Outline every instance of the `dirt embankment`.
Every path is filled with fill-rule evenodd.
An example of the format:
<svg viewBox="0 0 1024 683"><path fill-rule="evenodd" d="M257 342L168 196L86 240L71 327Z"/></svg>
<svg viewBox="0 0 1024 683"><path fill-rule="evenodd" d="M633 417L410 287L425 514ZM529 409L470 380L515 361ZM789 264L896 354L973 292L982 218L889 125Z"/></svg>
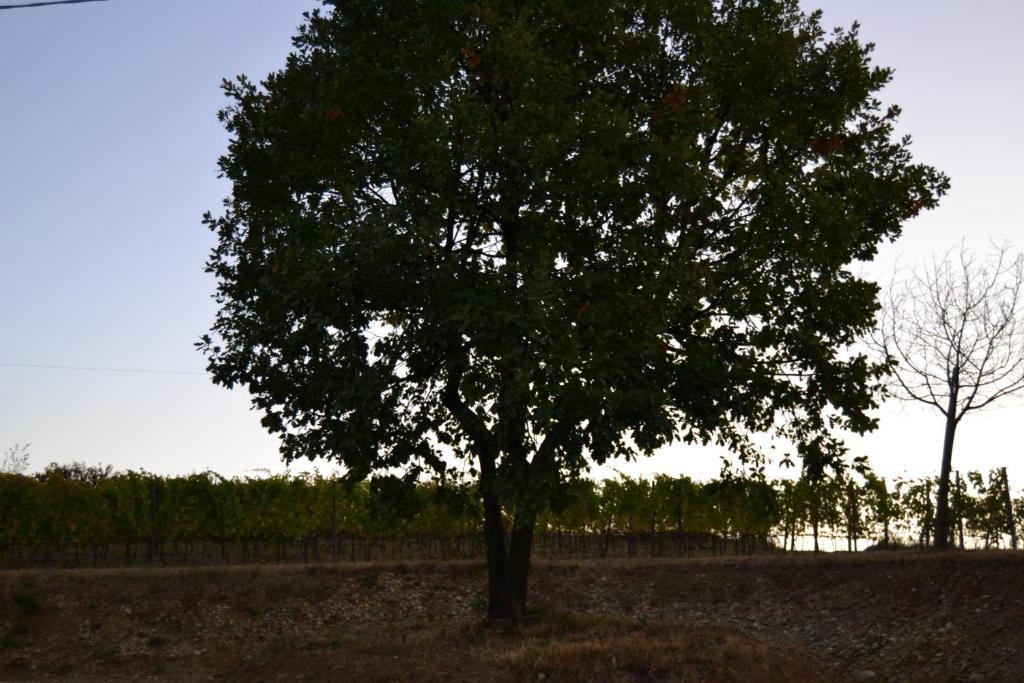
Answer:
<svg viewBox="0 0 1024 683"><path fill-rule="evenodd" d="M1024 681L1024 554L982 553L940 555L904 553L703 560L550 562L535 566L531 595L538 614L519 626L483 624L485 570L477 563L396 564L57 571L24 570L0 573L0 679L28 680L55 677L78 680L141 679L313 680L780 681Z"/></svg>

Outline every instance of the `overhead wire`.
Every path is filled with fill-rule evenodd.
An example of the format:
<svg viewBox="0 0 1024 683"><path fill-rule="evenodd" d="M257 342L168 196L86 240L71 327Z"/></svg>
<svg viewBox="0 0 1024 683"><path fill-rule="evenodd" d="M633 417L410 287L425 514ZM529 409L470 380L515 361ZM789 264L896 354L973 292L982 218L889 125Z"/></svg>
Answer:
<svg viewBox="0 0 1024 683"><path fill-rule="evenodd" d="M32 8L53 5L75 4L89 2L103 2L108 0L47 0L49 1L32 2L28 3L0 5L0 10L18 9L25 8Z"/></svg>

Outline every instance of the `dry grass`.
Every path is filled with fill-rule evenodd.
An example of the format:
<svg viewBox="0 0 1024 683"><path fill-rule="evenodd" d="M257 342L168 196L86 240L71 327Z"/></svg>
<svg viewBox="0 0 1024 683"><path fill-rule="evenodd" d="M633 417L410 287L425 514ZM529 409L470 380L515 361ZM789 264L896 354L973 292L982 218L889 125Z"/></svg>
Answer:
<svg viewBox="0 0 1024 683"><path fill-rule="evenodd" d="M522 629L517 638L500 643L493 658L498 665L519 680L580 681L678 681L687 683L700 681L747 682L752 681L802 683L828 680L818 663L805 652L757 641L731 628L690 624L646 623L613 617L599 618L571 613L555 613L543 617L537 624Z"/></svg>
<svg viewBox="0 0 1024 683"><path fill-rule="evenodd" d="M99 680L151 677L173 679L376 681L787 681L853 680L865 668L878 672L875 680L968 681L972 673L983 673L986 681L1024 681L1024 668L1015 655L1024 649L1024 554L998 553L947 554L893 553L845 556L537 562L531 596L539 614L516 626L488 624L483 620L485 572L480 562L420 562L293 566L0 571L0 679L29 680L47 677Z"/></svg>

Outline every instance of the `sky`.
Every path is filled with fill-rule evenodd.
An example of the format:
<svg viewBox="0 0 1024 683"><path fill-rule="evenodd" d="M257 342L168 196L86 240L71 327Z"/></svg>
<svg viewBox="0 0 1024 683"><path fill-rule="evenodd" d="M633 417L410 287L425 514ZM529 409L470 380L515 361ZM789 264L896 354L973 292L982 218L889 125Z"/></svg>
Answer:
<svg viewBox="0 0 1024 683"><path fill-rule="evenodd" d="M30 441L30 468L78 460L171 475L211 469L227 476L283 470L275 439L264 433L244 391L218 388L204 375L204 359L192 346L213 320L213 280L202 268L214 238L200 223L204 210L217 210L230 188L217 176L216 161L228 139L215 114L225 103L219 81L243 73L257 79L282 66L302 12L316 6L314 0L110 0L103 2L0 11L0 449ZM887 281L897 264L914 265L961 242L983 251L991 241L1024 244L1018 198L1024 175L1024 137L1020 133L1024 48L1017 33L1024 20L1024 3L1014 0L969 3L958 0L804 0L804 10L822 9L827 28L860 22L862 39L876 44L875 63L896 68L894 80L881 97L904 108L898 132L912 134L915 158L949 173L953 187L938 209L907 223L903 237L862 268L866 275ZM920 406L883 405L877 432L848 442L854 454L868 454L875 469L885 476L929 476L938 470L943 425L941 416ZM958 434L954 465L963 470L1008 465L1012 480L1022 457L1016 447L1024 404L1013 401L965 419ZM708 477L718 473L722 450L671 446L649 459L599 469L595 475L664 473ZM60 366L167 371L147 373L53 369L12 365Z"/></svg>

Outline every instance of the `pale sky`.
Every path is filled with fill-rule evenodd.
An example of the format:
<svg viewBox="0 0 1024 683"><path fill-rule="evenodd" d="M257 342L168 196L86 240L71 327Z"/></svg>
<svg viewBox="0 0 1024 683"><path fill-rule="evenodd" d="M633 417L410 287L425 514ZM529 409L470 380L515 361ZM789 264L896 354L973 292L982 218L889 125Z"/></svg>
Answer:
<svg viewBox="0 0 1024 683"><path fill-rule="evenodd" d="M0 448L31 441L31 467L76 460L175 475L211 468L225 475L242 475L258 468L282 470L276 441L263 432L244 392L215 387L203 374L204 360L192 345L214 317L213 280L201 270L213 238L199 222L204 210L217 210L229 187L216 177L216 161L228 141L215 113L224 104L219 81L243 72L257 80L283 64L295 28L314 0L111 0L95 3L0 11L0 316ZM916 263L961 241L983 250L991 239L1024 245L1017 191L1024 179L1021 127L1024 4L1016 0L821 0L803 3L805 9L822 8L826 27L861 22L863 39L876 43L875 62L896 68L895 79L882 97L903 107L900 132L913 134L915 157L950 174L953 188L940 207L907 224L904 236L864 271L887 280L896 262ZM850 443L856 453L868 454L875 469L886 476L934 474L938 469L943 418L922 408L891 405L882 409L880 430ZM1017 401L964 420L958 435L954 466L962 470L1007 465L1012 480L1021 460L1016 450L1024 407ZM712 477L719 469L718 450L674 447L648 460L617 467L632 474L662 472ZM192 374L151 374L11 367L6 364L166 370Z"/></svg>

